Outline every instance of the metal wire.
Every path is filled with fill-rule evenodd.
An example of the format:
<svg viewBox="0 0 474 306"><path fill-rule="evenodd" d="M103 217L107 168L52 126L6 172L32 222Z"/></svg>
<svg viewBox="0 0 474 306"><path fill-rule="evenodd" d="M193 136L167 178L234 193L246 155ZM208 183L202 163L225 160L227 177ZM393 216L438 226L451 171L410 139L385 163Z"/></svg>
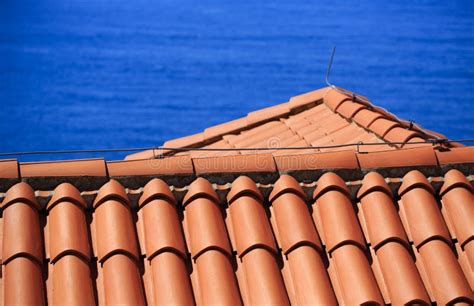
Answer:
<svg viewBox="0 0 474 306"><path fill-rule="evenodd" d="M97 149L75 150L64 150L42 151L5 152L0 154L0 156L7 157L15 156L36 155L72 154L91 153L109 153L130 152L134 152L150 150L156 151L160 150L165 151L174 151L178 152L191 151L215 151L219 152L236 151L271 151L294 150L321 149L328 149L349 147L353 147L381 145L394 145L417 144L444 144L456 142L463 143L474 143L474 139L461 139L457 140L443 139L429 139L424 141L408 142L361 142L342 144L319 146L282 147L271 147L249 148L186 148L164 147L161 146L155 147L125 148L113 149Z"/></svg>

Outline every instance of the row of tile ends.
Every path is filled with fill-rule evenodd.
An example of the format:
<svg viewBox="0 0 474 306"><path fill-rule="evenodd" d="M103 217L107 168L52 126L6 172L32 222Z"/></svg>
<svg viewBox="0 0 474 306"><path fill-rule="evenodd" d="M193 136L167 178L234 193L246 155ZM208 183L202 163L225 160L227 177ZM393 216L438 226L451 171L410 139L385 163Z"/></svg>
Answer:
<svg viewBox="0 0 474 306"><path fill-rule="evenodd" d="M299 171L316 173L315 170L322 172L330 170L347 169L356 176L362 177L364 173L374 170L380 171L386 176L392 175L383 173L382 169L397 169L424 168L428 176L442 175L451 168L456 168L468 174L474 163L474 146L468 146L439 151L430 146L387 151L364 153L359 153L349 150L334 152L299 154L283 156L275 156L271 154L261 153L253 155L240 155L200 158L192 158L188 156L176 156L159 159L123 161L106 161L102 159L89 159L79 160L18 163L16 159L0 160L0 192L5 191L14 182L22 180L35 179L43 184L47 178L85 177L114 178L149 176L163 177L170 176L189 176L190 178L207 174L219 179L224 173L235 174L268 173L295 173ZM36 186L32 182L33 188L54 188L57 184L53 186ZM405 173L399 172L395 176L401 176ZM104 183L101 179L99 187ZM6 180L2 185L2 179Z"/></svg>
<svg viewBox="0 0 474 306"><path fill-rule="evenodd" d="M462 173L456 170L447 172L439 194L447 213L446 224L437 205L435 191L423 174L415 170L406 174L398 191L404 211L401 221L394 204L392 192L382 176L375 172L367 174L358 193L365 226L360 227L344 181L336 174L329 172L320 178L313 196L313 221L300 185L292 176L284 175L276 182L269 198L276 244L263 203L263 198L254 181L244 175L234 181L227 197L229 224L225 225L215 191L207 180L199 178L192 183L182 203L184 207L184 240L176 208L176 201L167 183L155 178L147 184L139 201L139 209L144 217L145 256L153 272L153 300L157 305L169 303L184 305L218 303L224 305L255 304L287 305L290 299L295 304L333 305L338 302L349 305L391 303L395 305L417 303L429 305L431 300L441 303L474 303L472 270L474 266L473 187ZM86 205L78 190L66 183L58 186L47 207L50 233L55 233L46 251L53 269L54 304L94 305L89 268L92 251L101 267L106 302L111 304L144 305L145 301L137 266L140 256L127 195L124 188L117 181L111 180L100 189L93 203L96 241L94 251L90 249L84 214ZM38 214L39 205L30 186L23 182L15 185L8 191L1 205L3 216L3 245L2 254L5 305L30 304L41 305L44 300L40 267L44 259ZM288 264L291 283L283 283L277 261L279 246ZM194 265L198 281L192 281L192 290L185 262L190 256ZM454 244L467 254L467 268L461 267L454 252ZM331 283L322 259L325 253L329 254ZM235 253L237 257L237 284L230 260ZM379 266L373 271L367 258L369 251ZM417 258L416 266L411 254L412 250Z"/></svg>
<svg viewBox="0 0 474 306"><path fill-rule="evenodd" d="M163 147L174 148L199 147L217 140L226 134L239 132L267 122L292 115L321 103L325 103L331 110L348 120L354 121L360 126L374 133L383 139L390 142L417 142L437 138L445 139L444 135L422 128L411 121L402 120L381 107L375 106L365 97L340 88L327 87L293 97L287 102L252 112L245 117L207 128L203 132L171 140L165 142ZM156 152L149 150L127 155L126 160L155 158ZM164 150L159 153L165 154L172 152ZM448 146L460 146L457 142Z"/></svg>

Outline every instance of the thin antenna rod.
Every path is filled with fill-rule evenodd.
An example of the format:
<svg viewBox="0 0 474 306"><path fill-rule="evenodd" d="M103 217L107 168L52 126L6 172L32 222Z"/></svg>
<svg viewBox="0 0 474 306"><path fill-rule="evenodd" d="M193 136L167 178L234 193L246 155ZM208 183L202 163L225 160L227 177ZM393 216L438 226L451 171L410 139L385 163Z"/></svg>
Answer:
<svg viewBox="0 0 474 306"><path fill-rule="evenodd" d="M334 46L330 57L326 73L325 81L328 86L333 87L335 86L329 82L329 77L332 66L332 65L336 50L336 46Z"/></svg>

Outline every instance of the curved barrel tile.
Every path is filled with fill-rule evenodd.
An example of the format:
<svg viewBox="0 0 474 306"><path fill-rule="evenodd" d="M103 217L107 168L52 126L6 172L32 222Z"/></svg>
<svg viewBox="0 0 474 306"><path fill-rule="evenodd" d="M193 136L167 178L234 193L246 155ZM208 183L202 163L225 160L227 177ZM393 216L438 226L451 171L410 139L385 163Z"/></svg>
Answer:
<svg viewBox="0 0 474 306"><path fill-rule="evenodd" d="M444 240L450 244L451 239L449 233L436 200L433 195L434 191L431 185L423 174L416 170L412 170L403 177L403 181L398 191L405 213L408 225L408 230L414 243L417 248L427 241L436 238Z"/></svg>
<svg viewBox="0 0 474 306"><path fill-rule="evenodd" d="M47 206L49 213L48 219L49 225L49 235L50 259L53 266L52 272L53 284L53 304L58 305L64 304L71 305L95 305L91 279L91 273L89 265L90 253L86 219L84 209L86 208L86 204L75 187L67 183L60 185L56 188L52 197Z"/></svg>
<svg viewBox="0 0 474 306"><path fill-rule="evenodd" d="M359 190L357 196L360 200L368 234L367 240L375 250L384 243L391 240L397 240L409 247L409 243L402 225L401 221L394 205L390 189L382 176L375 172L371 172L364 177L362 186Z"/></svg>
<svg viewBox="0 0 474 306"><path fill-rule="evenodd" d="M43 290L42 263L43 259L41 230L38 211L39 206L35 199L33 191L29 185L22 182L13 186L8 190L2 205L3 212L2 263L4 265L3 284L4 305L44 305L45 301Z"/></svg>
<svg viewBox="0 0 474 306"><path fill-rule="evenodd" d="M184 213L185 217L185 222L187 229L187 241L191 256L195 259L209 249L217 249L224 253L230 257L232 253L225 225L222 214L221 208L219 207L217 195L208 181L202 178L199 178L190 185L189 190L185 196L183 202L185 209Z"/></svg>
<svg viewBox="0 0 474 306"><path fill-rule="evenodd" d="M286 255L295 292L295 297L298 305L327 305L336 304L337 302L328 277L327 272L319 252L321 252L321 245L307 206L304 201L305 195L301 187L295 179L288 175L282 175L276 183L270 195L270 199L273 207L273 213L278 231L278 238L284 254Z"/></svg>
<svg viewBox="0 0 474 306"><path fill-rule="evenodd" d="M338 301L342 304L349 305L359 305L363 304L378 305L385 305L376 281L367 259L364 253L359 247L352 244L346 244L348 245L343 245L334 250L332 256L332 263L336 272L336 277L340 288L343 301Z"/></svg>
<svg viewBox="0 0 474 306"><path fill-rule="evenodd" d="M282 248L284 254L286 254L294 248L304 244L311 245L320 251L321 249L321 244L312 220L307 206L304 200L305 195L301 187L295 179L288 175L282 175L275 185L270 195L270 200L272 203L276 225L279 235L279 242Z"/></svg>
<svg viewBox="0 0 474 306"><path fill-rule="evenodd" d="M90 253L87 228L86 219L84 210L86 205L79 192L75 187L67 183L63 183L55 189L53 196L47 206L49 214L48 218L50 242L49 244L50 250L50 257L52 264L62 255L66 253L73 252L86 259L90 259Z"/></svg>
<svg viewBox="0 0 474 306"><path fill-rule="evenodd" d="M336 305L337 301L324 264L318 251L312 247L304 245L290 252L287 256L293 285L294 285L297 305Z"/></svg>
<svg viewBox="0 0 474 306"><path fill-rule="evenodd" d="M460 171L453 169L446 173L445 177L445 182L440 191L440 195L445 208L453 225L455 234L462 248L466 242L474 238L474 199L473 188L467 179Z"/></svg>
<svg viewBox="0 0 474 306"><path fill-rule="evenodd" d="M38 306L45 305L45 299L43 291L43 286L42 269L39 263L35 260L25 257L16 257L7 263L4 268L3 285L4 305L8 306L11 305L36 305Z"/></svg>
<svg viewBox="0 0 474 306"><path fill-rule="evenodd" d="M146 251L147 257L150 262L152 267L154 300L156 305L193 305L194 301L188 273L184 259L186 258L186 249L180 222L178 216L175 205L175 199L170 190L168 185L163 181L158 179L153 179L144 188L143 194L139 200L139 206L143 211Z"/></svg>
<svg viewBox="0 0 474 306"><path fill-rule="evenodd" d="M95 305L89 262L83 258L72 255L64 255L53 266L52 272L53 284L53 305L88 306Z"/></svg>
<svg viewBox="0 0 474 306"><path fill-rule="evenodd" d="M362 232L353 208L351 201L349 200L347 187L342 179L335 174L330 172L325 174L319 179L317 187L313 195L315 202L315 209L317 209L320 217L324 240L328 253L330 253L343 244L354 244L364 250L366 247Z"/></svg>
<svg viewBox="0 0 474 306"><path fill-rule="evenodd" d="M289 302L278 265L275 257L276 253L276 247L269 221L262 203L263 198L254 182L249 177L241 176L232 183L232 187L227 198L230 206L229 210L232 223L234 238L238 255L241 259L247 288L247 299L251 305L260 305L264 304L273 305L287 305Z"/></svg>
<svg viewBox="0 0 474 306"><path fill-rule="evenodd" d="M218 198L210 183L203 178L199 178L190 185L188 193L184 197L183 204L185 207L184 215L186 231L186 240L192 256L195 262L195 278L193 278L193 283L196 299L200 304L207 305L215 304L218 305L241 305L242 303L237 285L233 268L230 259L232 255L230 244L228 238L226 229L221 210L218 204ZM194 284L195 280L198 284Z"/></svg>
<svg viewBox="0 0 474 306"><path fill-rule="evenodd" d="M117 181L113 180L102 186L93 204L95 212L94 213L96 230L97 252L98 261L102 263L107 257L117 253L124 253L138 259L138 251L135 230L129 206L129 201L124 189Z"/></svg>
<svg viewBox="0 0 474 306"><path fill-rule="evenodd" d="M446 242L439 240L431 240L420 247L418 251L421 257L424 268L428 276L429 282L436 301L439 305L444 305L456 302L462 302L470 304L474 304L474 298L473 293L451 248Z"/></svg>
<svg viewBox="0 0 474 306"><path fill-rule="evenodd" d="M376 255L380 265L384 280L387 287L390 299L392 305L405 305L418 303L427 305L431 304L430 300L417 269L415 264L406 247L398 242L388 242L380 247L376 252Z"/></svg>
<svg viewBox="0 0 474 306"><path fill-rule="evenodd" d="M196 277L198 284L198 291L196 299L200 301L199 305L226 305L233 306L242 305L241 299L235 276L234 271L228 256L219 250L210 249L197 258L195 263Z"/></svg>
<svg viewBox="0 0 474 306"><path fill-rule="evenodd" d="M137 244L137 239L127 196L124 187L114 180L112 180L101 187L93 205L95 210L94 214L95 220L98 261L102 266L104 295L106 303L112 305L118 304L123 305L144 305L145 303L140 275L137 264L139 258Z"/></svg>
<svg viewBox="0 0 474 306"><path fill-rule="evenodd" d="M248 292L248 300L250 305L290 305L286 291L276 259L272 253L266 249L258 248L252 250L243 256L242 261Z"/></svg>
<svg viewBox="0 0 474 306"><path fill-rule="evenodd" d="M105 260L102 267L103 271L103 284L105 296L105 305L121 305L138 306L145 305L145 301L142 286L142 282L137 265L136 260L128 255L118 253Z"/></svg>
<svg viewBox="0 0 474 306"><path fill-rule="evenodd" d="M144 188L143 196L139 200L139 208L143 211L146 253L149 261L157 254L163 251L167 251L172 250L184 257L186 256L186 249L182 231L175 204L175 199L170 191L168 186L164 181L157 179L152 179Z"/></svg>
<svg viewBox="0 0 474 306"><path fill-rule="evenodd" d="M3 238L2 259L4 265L13 258L19 256L27 256L41 263L43 259L43 250L40 223L38 210L39 206L34 196L34 192L28 184L22 182L11 187L8 191L2 204L3 216Z"/></svg>
<svg viewBox="0 0 474 306"><path fill-rule="evenodd" d="M229 209L232 222L234 237L238 256L241 257L247 252L256 247L264 247L276 253L276 247L269 221L262 203L263 197L255 184L249 177L241 176L233 182L231 190L228 195L227 199L230 207Z"/></svg>
<svg viewBox="0 0 474 306"><path fill-rule="evenodd" d="M194 299L186 265L183 258L178 254L171 252L163 252L151 259L151 263L153 279L154 297L155 305L194 305Z"/></svg>

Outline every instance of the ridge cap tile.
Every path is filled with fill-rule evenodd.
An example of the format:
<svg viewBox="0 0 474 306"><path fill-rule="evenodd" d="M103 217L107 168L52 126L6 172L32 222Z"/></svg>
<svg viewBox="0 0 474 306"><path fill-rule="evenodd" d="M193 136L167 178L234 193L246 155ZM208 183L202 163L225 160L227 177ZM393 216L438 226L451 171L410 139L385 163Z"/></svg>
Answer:
<svg viewBox="0 0 474 306"><path fill-rule="evenodd" d="M248 127L247 122L247 118L245 117L241 117L243 118L239 118L226 122L209 127L204 130L204 138L206 139L210 139L230 133L238 131L244 129Z"/></svg>
<svg viewBox="0 0 474 306"><path fill-rule="evenodd" d="M176 199L166 183L160 179L154 178L145 185L143 189L143 192L139 199L138 203L140 208L144 207L148 203L156 199L162 199L167 201L176 206Z"/></svg>
<svg viewBox="0 0 474 306"><path fill-rule="evenodd" d="M304 93L291 97L289 101L290 108L293 110L298 108L303 107L309 104L319 102L317 101L323 100L324 96L325 96L326 92L330 90L330 87L325 87L323 88Z"/></svg>
<svg viewBox="0 0 474 306"><path fill-rule="evenodd" d="M198 133L177 138L166 141L163 145L164 147L177 148L189 147L196 144L204 141L204 132L200 132Z"/></svg>
<svg viewBox="0 0 474 306"><path fill-rule="evenodd" d="M46 206L46 209L49 211L61 202L71 201L78 205L83 209L87 209L87 204L80 194L79 190L70 183L62 183L56 187L50 200Z"/></svg>
<svg viewBox="0 0 474 306"><path fill-rule="evenodd" d="M289 102L284 102L258 110L248 113L246 117L247 121L247 127L255 124L264 122L271 119L281 117L290 113Z"/></svg>
<svg viewBox="0 0 474 306"><path fill-rule="evenodd" d="M345 94L342 93L332 88L325 93L323 100L324 98L324 103L335 113L342 103L348 100L351 100L352 98Z"/></svg>
<svg viewBox="0 0 474 306"><path fill-rule="evenodd" d="M306 195L300 185L296 179L289 175L283 174L275 183L273 188L269 196L269 201L272 202L282 195L286 193L293 193L300 197L303 201L306 200Z"/></svg>
<svg viewBox="0 0 474 306"><path fill-rule="evenodd" d="M438 166L438 164L434 150L430 147L422 146L423 147L418 147L402 149L382 151L371 152L367 154L356 153L357 158L361 168L364 169L389 168L404 167L431 166Z"/></svg>
<svg viewBox="0 0 474 306"><path fill-rule="evenodd" d="M220 202L219 198L216 192L213 188L210 182L204 178L199 177L191 183L182 201L182 206L186 206L196 199L201 198L207 198L214 202L214 203L219 204Z"/></svg>
<svg viewBox="0 0 474 306"><path fill-rule="evenodd" d="M17 160L15 159L0 159L0 179L19 179L19 165Z"/></svg>
<svg viewBox="0 0 474 306"><path fill-rule="evenodd" d="M275 172L276 170L275 162L271 153L257 153L259 154L235 155L192 158L192 162L197 175L203 174L222 173L241 173L264 172Z"/></svg>
<svg viewBox="0 0 474 306"><path fill-rule="evenodd" d="M21 177L25 178L42 177L52 177L57 176L64 177L87 176L95 176L100 177L107 176L106 163L103 158L93 158L89 159L80 159L70 160L50 161L28 162L19 162Z"/></svg>
<svg viewBox="0 0 474 306"><path fill-rule="evenodd" d="M382 118L375 119L371 124L369 128L372 132L378 135L383 138L385 138L389 131L396 127L402 127L402 126L399 122L386 117L380 117Z"/></svg>
<svg viewBox="0 0 474 306"><path fill-rule="evenodd" d="M441 166L442 165L456 164L467 163L474 163L474 146L467 146L463 147L451 148L447 151L440 151L436 150L435 152Z"/></svg>
<svg viewBox="0 0 474 306"><path fill-rule="evenodd" d="M126 193L124 188L117 180L111 179L106 183L99 189L96 197L93 202L93 208L95 209L102 204L107 201L111 199L117 199L127 206L130 206L130 201Z"/></svg>
<svg viewBox="0 0 474 306"><path fill-rule="evenodd" d="M274 157L276 166L280 172L290 171L305 170L328 169L358 169L359 167L355 152L354 150L341 150L341 151L298 154L280 155Z"/></svg>
<svg viewBox="0 0 474 306"><path fill-rule="evenodd" d="M190 156L186 155L173 155L162 158L156 158L137 160L130 160L108 161L107 164L108 170L110 177L132 176L153 175L163 175L186 174L193 174L194 172L192 162ZM155 151L159 153L159 150Z"/></svg>
<svg viewBox="0 0 474 306"><path fill-rule="evenodd" d="M260 191L254 181L250 178L246 176L240 176L232 182L232 187L227 196L227 201L229 206L237 199L247 194L250 194L254 196L260 200L258 201L263 201L263 197Z"/></svg>
<svg viewBox="0 0 474 306"><path fill-rule="evenodd" d="M362 110L367 108L368 107L364 104L359 103L350 101L345 101L338 107L337 112L342 116L348 119L352 119L356 114Z"/></svg>

